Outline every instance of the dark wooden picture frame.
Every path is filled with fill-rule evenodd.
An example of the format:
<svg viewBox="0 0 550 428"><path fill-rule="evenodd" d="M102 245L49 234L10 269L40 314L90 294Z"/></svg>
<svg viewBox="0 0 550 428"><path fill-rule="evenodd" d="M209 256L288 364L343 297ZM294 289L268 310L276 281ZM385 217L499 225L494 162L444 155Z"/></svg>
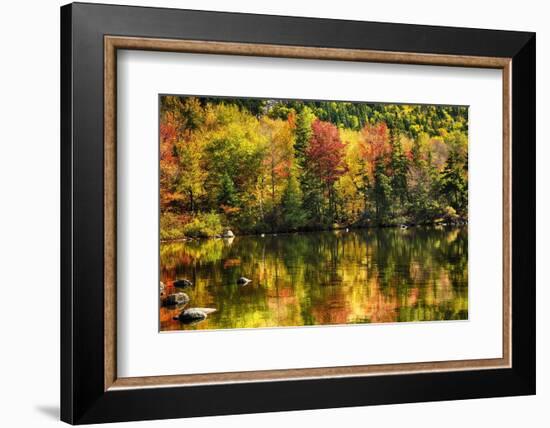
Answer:
<svg viewBox="0 0 550 428"><path fill-rule="evenodd" d="M288 410L535 394L535 35L531 33L241 14L85 4L64 5L61 10L61 231L61 377L61 420L75 424ZM337 60L476 67L501 69L503 74L503 279L503 355L502 359L320 368L137 378L117 378L116 367L116 49L126 49Z"/></svg>

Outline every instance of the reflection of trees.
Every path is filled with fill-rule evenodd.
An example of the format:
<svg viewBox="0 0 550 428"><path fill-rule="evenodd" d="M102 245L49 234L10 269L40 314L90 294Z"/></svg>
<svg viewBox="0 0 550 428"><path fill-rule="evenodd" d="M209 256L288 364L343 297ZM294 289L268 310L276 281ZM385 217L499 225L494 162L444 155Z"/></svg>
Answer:
<svg viewBox="0 0 550 428"><path fill-rule="evenodd" d="M345 232L322 232L260 237L237 237L231 245L225 245L222 239L161 245L162 279L168 283L176 276L193 278L195 285L189 292L192 306L214 306L219 310L209 319L208 328L231 328L404 321L455 319L467 318L468 303L467 296L467 229L412 228L404 231L397 229L368 229ZM252 283L244 287L238 286L235 280L241 276L251 277ZM198 324L193 328L204 328L207 324Z"/></svg>

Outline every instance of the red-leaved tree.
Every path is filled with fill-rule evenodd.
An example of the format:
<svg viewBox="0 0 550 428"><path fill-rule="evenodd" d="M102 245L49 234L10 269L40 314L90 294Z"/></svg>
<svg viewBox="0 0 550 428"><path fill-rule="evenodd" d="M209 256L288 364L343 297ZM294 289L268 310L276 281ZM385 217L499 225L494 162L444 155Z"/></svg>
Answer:
<svg viewBox="0 0 550 428"><path fill-rule="evenodd" d="M164 211L175 201L182 199L175 188L175 183L178 170L178 160L174 149L178 136L179 124L174 114L170 112L161 117L160 130L160 183L161 207Z"/></svg>
<svg viewBox="0 0 550 428"><path fill-rule="evenodd" d="M374 170L376 163L381 161L385 163L391 154L391 148L388 128L385 122L381 122L376 124L366 124L361 131L360 152L362 158L365 164L369 178L373 179Z"/></svg>
<svg viewBox="0 0 550 428"><path fill-rule="evenodd" d="M346 172L346 167L344 158L345 154L345 144L341 141L338 128L331 123L322 121L316 119L312 124L312 135L305 152L307 169L313 173L320 181L324 186L328 196L329 202L329 212L330 220L333 221L335 212L334 189L334 184L338 179L342 175Z"/></svg>
<svg viewBox="0 0 550 428"><path fill-rule="evenodd" d="M322 182L328 185L334 184L341 175L345 173L344 153L345 144L341 141L337 127L331 123L321 121L318 119L312 123L312 136L306 151L308 167Z"/></svg>

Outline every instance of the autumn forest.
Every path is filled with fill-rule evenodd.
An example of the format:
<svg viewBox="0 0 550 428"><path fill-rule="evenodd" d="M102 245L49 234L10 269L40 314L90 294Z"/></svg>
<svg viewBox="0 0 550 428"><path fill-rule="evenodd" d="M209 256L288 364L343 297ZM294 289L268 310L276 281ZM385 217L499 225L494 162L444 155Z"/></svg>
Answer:
<svg viewBox="0 0 550 428"><path fill-rule="evenodd" d="M468 215L468 107L452 106L354 103L350 102L160 96L160 192L161 240L171 240L186 237L201 238L219 236L229 229L237 235L370 227L465 223Z"/></svg>

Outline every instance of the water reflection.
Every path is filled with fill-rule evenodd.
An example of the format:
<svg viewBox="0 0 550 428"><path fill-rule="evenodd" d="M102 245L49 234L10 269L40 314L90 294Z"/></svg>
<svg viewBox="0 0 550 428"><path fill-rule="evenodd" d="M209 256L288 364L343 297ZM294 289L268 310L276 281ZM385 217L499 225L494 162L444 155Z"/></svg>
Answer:
<svg viewBox="0 0 550 428"><path fill-rule="evenodd" d="M162 307L160 313L161 330L214 329L364 323L468 319L467 228L419 228L403 229L370 229L342 231L236 237L231 241L220 239L179 243L161 244L161 279L167 287L167 292L174 292L173 281L177 278L187 278L194 284L184 290L191 300L187 307L215 308L216 312L209 314L206 320L190 326L173 319L182 309ZM244 286L236 284L240 276L251 278L251 282Z"/></svg>

